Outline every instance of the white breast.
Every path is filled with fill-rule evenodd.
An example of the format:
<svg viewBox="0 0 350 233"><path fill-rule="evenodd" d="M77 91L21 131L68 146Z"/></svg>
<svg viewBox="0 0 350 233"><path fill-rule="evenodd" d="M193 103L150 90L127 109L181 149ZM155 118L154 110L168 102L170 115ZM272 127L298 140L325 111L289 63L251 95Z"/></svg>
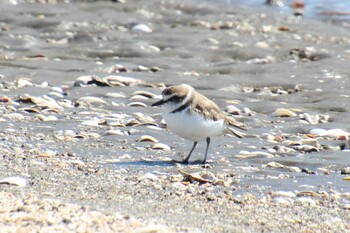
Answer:
<svg viewBox="0 0 350 233"><path fill-rule="evenodd" d="M225 125L223 120L214 121L209 119L207 119L200 115L195 113L190 113L186 110L179 112L173 113L169 113L169 108L165 108L162 115L169 129L176 134L181 137L188 140L195 141L199 141L204 140L208 137L220 135L224 129Z"/></svg>

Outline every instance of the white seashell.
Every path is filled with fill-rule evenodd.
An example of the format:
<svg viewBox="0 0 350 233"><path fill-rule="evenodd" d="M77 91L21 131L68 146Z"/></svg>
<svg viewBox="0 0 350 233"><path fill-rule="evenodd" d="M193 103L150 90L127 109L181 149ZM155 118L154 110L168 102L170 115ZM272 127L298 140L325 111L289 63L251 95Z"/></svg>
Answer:
<svg viewBox="0 0 350 233"><path fill-rule="evenodd" d="M270 47L271 46L267 43L263 41L260 41L255 44L256 47L266 49Z"/></svg>
<svg viewBox="0 0 350 233"><path fill-rule="evenodd" d="M169 146L163 143L155 143L152 147L152 149L157 150L159 150L170 151L171 149Z"/></svg>
<svg viewBox="0 0 350 233"><path fill-rule="evenodd" d="M319 136L323 136L327 134L327 130L319 128L315 128L317 129L313 129L308 132L311 134L313 134Z"/></svg>
<svg viewBox="0 0 350 233"><path fill-rule="evenodd" d="M317 124L319 123L319 119L320 119L319 115L311 116L307 113L303 113L305 114L300 114L300 118L305 120L306 121L311 124Z"/></svg>
<svg viewBox="0 0 350 233"><path fill-rule="evenodd" d="M23 121L25 118L26 117L19 113L11 113L4 116L7 116L10 120L15 121Z"/></svg>
<svg viewBox="0 0 350 233"><path fill-rule="evenodd" d="M41 121L47 121L47 117L45 115L39 114L35 116L35 119L37 119Z"/></svg>
<svg viewBox="0 0 350 233"><path fill-rule="evenodd" d="M76 101L78 102L90 104L106 104L107 102L102 99L98 97L90 96L84 96L86 97L81 97Z"/></svg>
<svg viewBox="0 0 350 233"><path fill-rule="evenodd" d="M320 151L315 147L310 145L302 145L293 147L295 149L299 151L310 152L314 151L316 152Z"/></svg>
<svg viewBox="0 0 350 233"><path fill-rule="evenodd" d="M63 94L56 92L50 92L49 91L48 96L53 97L59 98L63 98L65 96Z"/></svg>
<svg viewBox="0 0 350 233"><path fill-rule="evenodd" d="M132 31L136 33L151 33L152 31L152 29L148 26L144 24L138 24L134 26L131 28L131 32Z"/></svg>
<svg viewBox="0 0 350 233"><path fill-rule="evenodd" d="M124 122L120 120L110 121L108 120L106 124L107 126L116 127L123 127L125 126Z"/></svg>
<svg viewBox="0 0 350 233"><path fill-rule="evenodd" d="M88 120L84 121L81 123L82 125L91 126L98 126L100 121L98 118L94 118L93 120Z"/></svg>
<svg viewBox="0 0 350 233"><path fill-rule="evenodd" d="M124 119L129 116L130 115L128 115L124 113L112 113L114 114L109 114L108 116L109 118Z"/></svg>
<svg viewBox="0 0 350 233"><path fill-rule="evenodd" d="M26 181L25 179L20 177L15 177L16 176L12 177L7 177L1 180L0 179L0 184L4 184L15 185L21 187L22 187L26 186Z"/></svg>
<svg viewBox="0 0 350 233"><path fill-rule="evenodd" d="M285 166L285 165L275 162L271 161L273 162L269 162L267 165L267 167L280 168L284 168Z"/></svg>
<svg viewBox="0 0 350 233"><path fill-rule="evenodd" d="M207 38L206 41L207 41L215 45L221 44L220 43L217 39L213 38Z"/></svg>
<svg viewBox="0 0 350 233"><path fill-rule="evenodd" d="M163 130L163 129L157 126L153 125L147 125L146 127L150 129L160 131L158 130Z"/></svg>
<svg viewBox="0 0 350 233"><path fill-rule="evenodd" d="M136 107L146 107L148 106L144 103L140 102L132 102L128 104L127 105L127 106Z"/></svg>
<svg viewBox="0 0 350 233"><path fill-rule="evenodd" d="M74 104L69 100L65 99L59 102L58 103L58 107L63 109L64 108L74 108Z"/></svg>
<svg viewBox="0 0 350 233"><path fill-rule="evenodd" d="M326 168L321 167L317 168L317 170L322 172L325 173L330 173L328 169Z"/></svg>
<svg viewBox="0 0 350 233"><path fill-rule="evenodd" d="M136 79L131 77L127 77L116 75L109 75L111 76L107 76L103 78L102 79L102 80L112 84L116 82L116 83L120 83L124 85L128 85L139 84L143 83L143 81L139 79Z"/></svg>
<svg viewBox="0 0 350 233"><path fill-rule="evenodd" d="M272 135L267 133L263 133L261 136L262 139L269 141L274 141L275 137L275 136Z"/></svg>
<svg viewBox="0 0 350 233"><path fill-rule="evenodd" d="M119 93L106 93L105 96L109 98L125 98L127 97L123 94Z"/></svg>
<svg viewBox="0 0 350 233"><path fill-rule="evenodd" d="M266 151L270 153L277 153L277 150L273 148L266 148Z"/></svg>
<svg viewBox="0 0 350 233"><path fill-rule="evenodd" d="M200 173L199 176L204 179L206 180L213 181L217 180L217 179L213 173L208 171L204 171Z"/></svg>
<svg viewBox="0 0 350 233"><path fill-rule="evenodd" d="M275 110L272 114L272 116L287 117L293 117L298 115L294 112L290 110L283 108L279 108Z"/></svg>
<svg viewBox="0 0 350 233"><path fill-rule="evenodd" d="M247 151L240 151L240 153L239 154L234 156L234 157L239 158L245 159L248 158L255 158L259 157L272 158L275 156L272 154L260 151L249 152Z"/></svg>
<svg viewBox="0 0 350 233"><path fill-rule="evenodd" d="M264 25L262 26L262 30L264 33L268 33L273 32L277 30L275 26L271 25Z"/></svg>
<svg viewBox="0 0 350 233"><path fill-rule="evenodd" d="M179 190L184 190L188 189L188 186L187 186L182 183L178 182L173 182L175 183L170 183L171 187L176 189Z"/></svg>
<svg viewBox="0 0 350 233"><path fill-rule="evenodd" d="M151 52L149 53L153 52L154 53L159 52L162 50L158 47L153 45L145 44L141 44L140 47L140 49L145 50L147 52Z"/></svg>
<svg viewBox="0 0 350 233"><path fill-rule="evenodd" d="M138 125L141 123L139 121L135 119L132 119L128 121L125 123L125 126L133 126Z"/></svg>
<svg viewBox="0 0 350 233"><path fill-rule="evenodd" d="M291 172L296 172L299 173L303 171L298 167L294 166L293 166L285 166L285 169Z"/></svg>
<svg viewBox="0 0 350 233"><path fill-rule="evenodd" d="M303 144L305 145L309 145L317 147L319 146L319 143L317 139L313 139L309 138L311 139L304 139L300 140L300 144L303 145Z"/></svg>
<svg viewBox="0 0 350 233"><path fill-rule="evenodd" d="M54 92L63 93L64 93L63 89L60 87L51 87L50 90Z"/></svg>
<svg viewBox="0 0 350 233"><path fill-rule="evenodd" d="M147 99L152 99L157 97L159 95L154 94L150 92L144 91L137 91L132 94L134 95L139 95L149 98Z"/></svg>
<svg viewBox="0 0 350 233"><path fill-rule="evenodd" d="M120 162L120 159L108 159L103 162L108 164L109 163L116 163Z"/></svg>
<svg viewBox="0 0 350 233"><path fill-rule="evenodd" d="M293 172L298 172L298 173L302 171L299 167L291 166L286 166L282 164L275 162L271 161L273 162L269 162L266 166L268 167L277 168L282 168L288 171Z"/></svg>
<svg viewBox="0 0 350 233"><path fill-rule="evenodd" d="M154 181L158 180L158 176L152 173L149 173L149 172L145 174L141 177L140 176L140 180L148 179Z"/></svg>
<svg viewBox="0 0 350 233"><path fill-rule="evenodd" d="M252 110L247 107L244 107L243 109L243 113L247 115L252 116L254 113Z"/></svg>
<svg viewBox="0 0 350 233"><path fill-rule="evenodd" d="M327 136L337 138L341 136L349 136L349 133L341 129L329 129L326 134L325 136Z"/></svg>
<svg viewBox="0 0 350 233"><path fill-rule="evenodd" d="M64 135L71 136L73 136L77 134L72 130L65 130L64 133Z"/></svg>
<svg viewBox="0 0 350 233"><path fill-rule="evenodd" d="M135 70L140 71L147 71L150 69L147 67L142 65L138 65L137 69Z"/></svg>
<svg viewBox="0 0 350 233"><path fill-rule="evenodd" d="M57 117L53 115L48 115L50 116L47 116L46 120L49 121L56 121L59 119Z"/></svg>
<svg viewBox="0 0 350 233"><path fill-rule="evenodd" d="M230 105L226 106L226 107L225 111L231 114L238 115L240 115L241 111L235 106L233 105Z"/></svg>
<svg viewBox="0 0 350 233"><path fill-rule="evenodd" d="M290 191L274 191L276 192L271 192L271 196L274 197L284 197L295 198L296 196L296 194Z"/></svg>
<svg viewBox="0 0 350 233"><path fill-rule="evenodd" d="M16 79L16 84L17 88L22 88L28 86L33 86L33 84L31 80L26 78L21 78L17 80Z"/></svg>
<svg viewBox="0 0 350 233"><path fill-rule="evenodd" d="M120 156L119 155L119 159L131 159L132 158L130 154L124 154Z"/></svg>
<svg viewBox="0 0 350 233"><path fill-rule="evenodd" d="M156 142L160 141L155 138L149 135L143 135L140 137L141 138L136 141L141 142L145 142L143 141L158 143Z"/></svg>
<svg viewBox="0 0 350 233"><path fill-rule="evenodd" d="M273 202L277 204L285 206L289 206L289 205L293 204L293 200L292 200L289 198L277 197L273 199Z"/></svg>
<svg viewBox="0 0 350 233"><path fill-rule="evenodd" d="M316 205L316 201L310 198L305 197L301 197L297 199L296 202L297 203L304 205L314 206Z"/></svg>
<svg viewBox="0 0 350 233"><path fill-rule="evenodd" d="M328 130L322 129L312 129L311 131L310 129L310 134L314 134L318 136L325 137L330 137L337 138L341 136L348 137L350 134L347 132L341 129L332 129Z"/></svg>
<svg viewBox="0 0 350 233"><path fill-rule="evenodd" d="M131 97L130 100L145 100L150 99L142 95L135 95Z"/></svg>
<svg viewBox="0 0 350 233"><path fill-rule="evenodd" d="M92 80L92 76L90 75L83 75L85 76L80 76L75 80L83 83L87 83Z"/></svg>
<svg viewBox="0 0 350 233"><path fill-rule="evenodd" d="M59 106L55 99L52 98L46 95L44 95L40 97L33 97L35 98L35 102L38 106L50 108L54 109L63 110L63 108Z"/></svg>
<svg viewBox="0 0 350 233"><path fill-rule="evenodd" d="M49 83L45 81L36 86L44 88L49 87Z"/></svg>
<svg viewBox="0 0 350 233"><path fill-rule="evenodd" d="M80 166L85 167L86 166L85 162L84 162L80 160L69 160L66 162L71 164Z"/></svg>
<svg viewBox="0 0 350 233"><path fill-rule="evenodd" d="M57 152L52 150L47 150L43 152L39 154L38 153L38 157L51 157L57 155Z"/></svg>
<svg viewBox="0 0 350 233"><path fill-rule="evenodd" d="M321 115L320 118L319 122L320 121L322 123L328 123L329 122L331 117L328 115Z"/></svg>
<svg viewBox="0 0 350 233"><path fill-rule="evenodd" d="M249 60L246 61L248 65L249 64L267 64L275 62L276 59L274 57L268 56L264 58L253 58Z"/></svg>
<svg viewBox="0 0 350 233"><path fill-rule="evenodd" d="M135 118L141 122L146 123L154 123L155 121L155 119L149 116L145 116L144 114L139 112L135 112L134 114L133 112L133 116L135 116Z"/></svg>
<svg viewBox="0 0 350 233"><path fill-rule="evenodd" d="M103 135L105 136L108 135L116 135L123 136L126 134L120 130L116 130L112 129L111 130L107 130L106 133L105 131Z"/></svg>
<svg viewBox="0 0 350 233"><path fill-rule="evenodd" d="M39 120L44 121L56 121L59 119L55 116L51 116L53 115L50 116L46 116L41 114L39 114L36 116Z"/></svg>

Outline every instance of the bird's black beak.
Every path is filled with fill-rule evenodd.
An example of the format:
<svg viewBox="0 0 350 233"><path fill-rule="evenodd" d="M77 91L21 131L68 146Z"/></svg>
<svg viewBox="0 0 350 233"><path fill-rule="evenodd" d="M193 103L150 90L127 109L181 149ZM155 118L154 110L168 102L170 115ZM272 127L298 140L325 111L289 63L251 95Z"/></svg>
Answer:
<svg viewBox="0 0 350 233"><path fill-rule="evenodd" d="M151 106L153 107L154 106L158 106L162 105L167 101L164 101L163 99L159 101L152 104Z"/></svg>

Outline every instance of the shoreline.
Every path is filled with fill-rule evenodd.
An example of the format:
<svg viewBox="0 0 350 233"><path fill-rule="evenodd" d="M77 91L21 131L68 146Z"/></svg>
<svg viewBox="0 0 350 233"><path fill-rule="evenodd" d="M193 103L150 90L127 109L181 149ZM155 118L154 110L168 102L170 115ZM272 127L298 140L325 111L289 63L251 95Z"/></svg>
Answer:
<svg viewBox="0 0 350 233"><path fill-rule="evenodd" d="M328 24L348 29L350 20L349 15L349 10L346 10L346 7L341 7L341 1L334 3L336 4L331 6L326 2L322 3L322 2L313 3L306 1L294 1L286 2L280 1L278 4L278 1L274 1L273 0L271 4L267 4L262 1L260 2L256 2L240 3L240 1L232 1L231 4L237 4L242 7L242 6L254 9L257 7L261 10L266 10L271 12L274 14L279 14L285 16L291 16L294 14L300 14L299 16L303 18L303 20L316 20Z"/></svg>

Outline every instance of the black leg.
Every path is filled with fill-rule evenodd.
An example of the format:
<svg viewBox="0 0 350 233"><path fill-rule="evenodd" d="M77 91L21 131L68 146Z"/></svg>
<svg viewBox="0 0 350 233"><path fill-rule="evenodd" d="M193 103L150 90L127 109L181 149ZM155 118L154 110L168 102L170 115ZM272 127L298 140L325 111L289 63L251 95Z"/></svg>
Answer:
<svg viewBox="0 0 350 233"><path fill-rule="evenodd" d="M197 145L198 143L199 142L195 141L192 148L189 153L188 155L184 160L180 161L173 160L174 162L178 162L183 164L187 164L189 163L189 159L193 151Z"/></svg>
<svg viewBox="0 0 350 233"><path fill-rule="evenodd" d="M199 142L195 141L192 148L189 153L187 157L182 161L182 163L187 164L188 164L189 160L190 157L193 151L197 145L198 143Z"/></svg>
<svg viewBox="0 0 350 233"><path fill-rule="evenodd" d="M207 137L206 141L207 143L206 151L205 152L205 156L203 162L204 165L206 163L207 155L210 143L210 137Z"/></svg>

